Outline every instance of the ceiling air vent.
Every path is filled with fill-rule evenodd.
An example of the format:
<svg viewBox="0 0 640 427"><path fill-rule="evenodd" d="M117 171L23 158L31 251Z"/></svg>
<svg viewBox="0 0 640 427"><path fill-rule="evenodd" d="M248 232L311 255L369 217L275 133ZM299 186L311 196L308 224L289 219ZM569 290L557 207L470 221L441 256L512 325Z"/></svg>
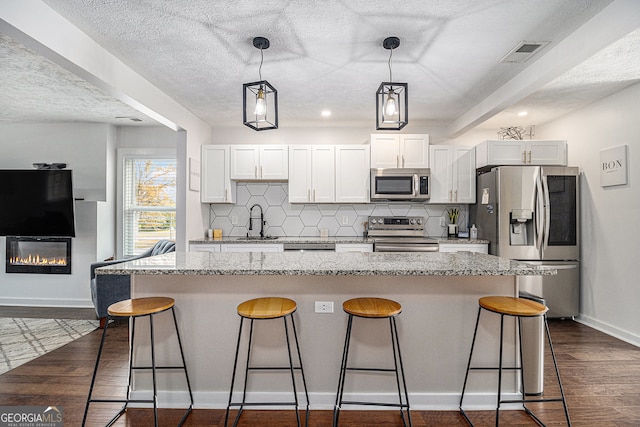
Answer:
<svg viewBox="0 0 640 427"><path fill-rule="evenodd" d="M500 63L524 63L541 50L545 46L550 42L540 42L522 41L504 57L500 61Z"/></svg>

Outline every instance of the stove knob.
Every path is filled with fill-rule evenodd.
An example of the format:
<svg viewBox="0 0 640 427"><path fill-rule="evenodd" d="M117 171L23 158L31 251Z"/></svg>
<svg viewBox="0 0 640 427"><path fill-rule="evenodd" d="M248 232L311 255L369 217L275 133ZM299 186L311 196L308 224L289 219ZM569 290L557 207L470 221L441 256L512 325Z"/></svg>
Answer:
<svg viewBox="0 0 640 427"><path fill-rule="evenodd" d="M418 224L421 225L423 221L422 218L418 218L417 221Z"/></svg>
<svg viewBox="0 0 640 427"><path fill-rule="evenodd" d="M410 222L410 224L414 225L415 223L416 225L416 219L411 219Z"/></svg>
<svg viewBox="0 0 640 427"><path fill-rule="evenodd" d="M376 218L372 218L371 221L372 224L376 224L377 223L377 219Z"/></svg>

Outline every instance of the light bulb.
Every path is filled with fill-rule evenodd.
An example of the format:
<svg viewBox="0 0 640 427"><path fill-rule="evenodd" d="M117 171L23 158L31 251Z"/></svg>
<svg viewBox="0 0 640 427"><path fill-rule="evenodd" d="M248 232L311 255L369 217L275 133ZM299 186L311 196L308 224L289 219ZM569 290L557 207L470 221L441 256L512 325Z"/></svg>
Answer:
<svg viewBox="0 0 640 427"><path fill-rule="evenodd" d="M254 114L259 116L263 116L266 114L267 106L265 97L265 93L263 88L260 88L256 96L256 103L255 107Z"/></svg>
<svg viewBox="0 0 640 427"><path fill-rule="evenodd" d="M384 110L385 111L385 115L390 116L396 115L397 113L396 101L394 96L395 94L393 90L390 90L389 94L385 103L385 107Z"/></svg>

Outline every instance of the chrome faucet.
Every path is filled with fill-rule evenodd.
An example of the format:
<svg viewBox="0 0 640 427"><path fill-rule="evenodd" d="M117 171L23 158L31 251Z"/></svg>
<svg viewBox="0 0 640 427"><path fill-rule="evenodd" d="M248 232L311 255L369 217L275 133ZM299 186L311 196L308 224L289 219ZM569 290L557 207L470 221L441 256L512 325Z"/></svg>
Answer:
<svg viewBox="0 0 640 427"><path fill-rule="evenodd" d="M249 228L247 229L252 230L253 230L253 222L254 218L252 213L254 208L258 207L260 211L260 238L263 239L264 237L264 226L266 222L264 218L263 208L258 204L254 204L250 209ZM247 237L248 235L250 233L247 233Z"/></svg>

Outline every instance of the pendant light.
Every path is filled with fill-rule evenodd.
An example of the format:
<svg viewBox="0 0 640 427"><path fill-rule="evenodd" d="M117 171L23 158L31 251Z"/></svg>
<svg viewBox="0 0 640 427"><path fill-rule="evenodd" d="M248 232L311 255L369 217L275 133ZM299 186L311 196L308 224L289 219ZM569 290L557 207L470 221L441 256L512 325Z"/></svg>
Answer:
<svg viewBox="0 0 640 427"><path fill-rule="evenodd" d="M259 81L250 83L243 84L243 124L257 131L273 129L278 129L278 106L277 91L267 80L262 80L261 71L264 57L263 50L269 48L270 44L269 40L264 37L255 37L253 40L253 47L260 49L261 57L259 72Z"/></svg>
<svg viewBox="0 0 640 427"><path fill-rule="evenodd" d="M400 41L398 37L388 37L383 42L383 47L390 51L388 63L389 71L389 81L381 83L376 93L376 130L401 130L408 122L408 84L393 82L392 75L391 61L393 50L400 45Z"/></svg>

